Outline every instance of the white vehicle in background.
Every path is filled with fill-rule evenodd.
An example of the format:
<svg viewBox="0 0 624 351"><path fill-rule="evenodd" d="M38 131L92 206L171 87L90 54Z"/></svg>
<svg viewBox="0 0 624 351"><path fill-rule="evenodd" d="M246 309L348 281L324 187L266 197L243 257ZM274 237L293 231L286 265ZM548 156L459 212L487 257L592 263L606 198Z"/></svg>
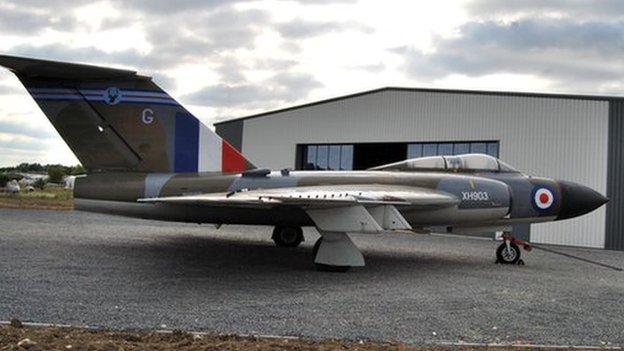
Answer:
<svg viewBox="0 0 624 351"><path fill-rule="evenodd" d="M66 176L64 179L65 189L74 189L75 179L76 181L76 176Z"/></svg>
<svg viewBox="0 0 624 351"><path fill-rule="evenodd" d="M8 182L6 186L6 191L13 194L21 192L20 191L20 187L19 183L15 180L12 180Z"/></svg>
<svg viewBox="0 0 624 351"><path fill-rule="evenodd" d="M46 175L42 174L21 173L19 174L23 177L19 182L20 186L22 187L31 186L35 186L36 182L42 179L47 182L47 180L50 178Z"/></svg>

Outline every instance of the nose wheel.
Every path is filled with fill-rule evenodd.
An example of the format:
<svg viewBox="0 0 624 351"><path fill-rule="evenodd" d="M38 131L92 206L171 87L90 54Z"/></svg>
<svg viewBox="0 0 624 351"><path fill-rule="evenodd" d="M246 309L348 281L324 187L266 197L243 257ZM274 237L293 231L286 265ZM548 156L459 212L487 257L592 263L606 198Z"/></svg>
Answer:
<svg viewBox="0 0 624 351"><path fill-rule="evenodd" d="M527 252L532 250L530 244L525 241L515 238L508 233L504 233L502 237L503 241L499 246L496 251L496 263L503 264L513 264L524 265L524 262L521 258L521 252L520 247L524 248Z"/></svg>

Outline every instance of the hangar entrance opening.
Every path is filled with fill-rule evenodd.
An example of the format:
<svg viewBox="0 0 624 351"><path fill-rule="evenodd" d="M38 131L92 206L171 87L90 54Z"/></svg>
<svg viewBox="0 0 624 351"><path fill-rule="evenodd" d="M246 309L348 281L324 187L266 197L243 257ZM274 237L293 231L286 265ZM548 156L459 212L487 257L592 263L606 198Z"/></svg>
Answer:
<svg viewBox="0 0 624 351"><path fill-rule="evenodd" d="M354 169L361 170L389 163L401 161L406 159L407 151L407 144L398 143L379 144L375 143L365 144L357 144L354 148Z"/></svg>
<svg viewBox="0 0 624 351"><path fill-rule="evenodd" d="M402 161L407 159L428 156L443 156L473 153L482 153L499 158L499 141L463 141L451 142L445 141L443 142L418 142L406 143L402 142L376 143L334 144L298 144L296 152L296 169L301 170L362 170L386 164Z"/></svg>

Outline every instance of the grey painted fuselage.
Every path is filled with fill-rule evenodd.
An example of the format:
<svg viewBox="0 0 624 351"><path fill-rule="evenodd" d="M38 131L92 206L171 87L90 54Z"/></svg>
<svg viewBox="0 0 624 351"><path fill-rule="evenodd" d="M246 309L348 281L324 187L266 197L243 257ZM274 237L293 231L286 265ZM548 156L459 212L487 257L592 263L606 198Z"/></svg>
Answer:
<svg viewBox="0 0 624 351"><path fill-rule="evenodd" d="M500 226L518 222L541 222L555 219L559 213L561 196L557 182L549 179L528 177L518 173L478 173L367 171L292 171L286 174L272 172L265 176L243 176L237 173L228 175L208 173L170 174L114 173L93 174L77 179L75 187L76 209L144 218L202 223L313 226L313 222L301 208L286 206L278 206L270 208L256 208L137 203L139 198L178 196L207 193L235 192L248 190L316 186L333 186L371 184L405 186L432 189L453 195L459 200L457 206L441 209L429 209L400 207L399 211L413 227L446 226ZM556 199L548 211L539 212L531 204L531 189L537 186L544 186L552 189Z"/></svg>

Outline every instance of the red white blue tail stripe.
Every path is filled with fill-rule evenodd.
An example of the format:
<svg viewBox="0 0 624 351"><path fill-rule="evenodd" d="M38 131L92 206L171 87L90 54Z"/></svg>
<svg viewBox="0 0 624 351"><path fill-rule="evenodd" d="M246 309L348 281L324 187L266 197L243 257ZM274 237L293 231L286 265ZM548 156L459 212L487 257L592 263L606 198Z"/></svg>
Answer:
<svg viewBox="0 0 624 351"><path fill-rule="evenodd" d="M180 113L176 115L175 124L175 162L174 166L175 172L241 172L245 170L247 165L246 160L239 152L198 120L190 114Z"/></svg>

